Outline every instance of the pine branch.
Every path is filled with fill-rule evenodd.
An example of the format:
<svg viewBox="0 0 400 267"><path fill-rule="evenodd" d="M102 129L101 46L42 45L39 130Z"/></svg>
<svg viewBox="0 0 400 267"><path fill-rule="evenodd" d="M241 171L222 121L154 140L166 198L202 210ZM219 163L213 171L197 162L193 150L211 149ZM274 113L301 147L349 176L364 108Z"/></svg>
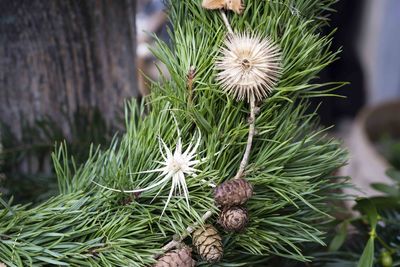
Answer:
<svg viewBox="0 0 400 267"><path fill-rule="evenodd" d="M283 72L278 86L265 102L258 104L262 111L257 117L257 135L250 129L255 120L245 123L247 109L244 104L235 102L225 95L215 81L214 62L226 37L224 22L219 12L203 11L200 1L183 1L173 0L168 3L172 28L170 45L160 41L154 53L167 68L171 78L162 77L161 83L152 83L152 93L142 105L130 100L126 110L126 133L104 150L91 149L87 163L77 167L63 146L54 153L54 159L61 195L36 207L14 206L0 210L0 260L10 266L39 266L48 264L80 266L145 266L154 263L154 255L160 253L162 245L171 242L171 236L182 233L176 241L184 240L192 227L203 221L203 215L210 211L215 214L216 210L209 184L220 184L236 174L237 162L252 161L246 177L255 187L256 193L247 205L251 218L248 228L241 235L224 233L224 260L220 265L266 266L274 256L303 261L310 259L303 252L305 243L323 244L324 231L333 207L329 201L343 198L334 192L347 185L331 174L346 162L346 155L339 143L326 137L316 124L316 113L308 114L306 98L330 93L338 84L313 84L321 70L336 59L337 53L329 50L331 36L320 36L320 27L326 24L326 12L335 0L300 0L293 2L247 0L243 16L228 15L233 29L241 32L250 31L271 39L282 48ZM158 180L157 174L135 174L142 171L155 169L162 158L159 152L158 135L172 148L176 142L176 127L169 110L174 111L185 144L191 143L193 128L199 128L202 135L198 158L205 159L198 167L201 171L197 177L190 177L186 180L190 195L190 208L181 195L173 196L164 216L160 217L168 197L168 185L136 195L109 192L93 186L92 180L112 188L144 188ZM196 76L189 93L187 73L191 66L196 66ZM248 151L242 158L244 142ZM188 94L194 96L188 106ZM215 223L209 217L207 223Z"/></svg>
<svg viewBox="0 0 400 267"><path fill-rule="evenodd" d="M248 139L245 152L238 171L234 179L238 179L242 177L245 169L247 165L251 150L252 143L255 132L255 108L256 110L254 94L252 96L250 102L250 107L249 130ZM182 246L182 241L195 230L195 227L199 224L197 223L192 226L190 226L186 229L186 233L182 235L180 239L171 241L166 245L162 249L162 253L158 253L154 255L155 259L159 258L162 254L171 250L178 247ZM188 75L188 85L189 95L188 100L191 104L192 101L193 87L194 69L191 65ZM220 12L223 20L230 34L233 34L233 31L227 18L225 13L221 8ZM212 216L212 211L207 211L202 217L202 222L205 222L208 218Z"/></svg>

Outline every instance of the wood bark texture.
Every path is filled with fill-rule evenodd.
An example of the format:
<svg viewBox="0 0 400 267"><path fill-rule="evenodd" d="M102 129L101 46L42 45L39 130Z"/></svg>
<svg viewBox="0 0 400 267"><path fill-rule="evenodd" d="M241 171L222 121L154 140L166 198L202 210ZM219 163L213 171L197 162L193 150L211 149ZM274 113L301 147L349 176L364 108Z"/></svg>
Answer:
<svg viewBox="0 0 400 267"><path fill-rule="evenodd" d="M127 97L138 96L135 61L135 0L0 0L0 121L9 126L17 138L21 138L24 124L32 125L36 121L48 116L57 123L66 137L71 135L68 122L79 109L89 110L98 108L106 121L113 126L117 113L122 112L123 102Z"/></svg>

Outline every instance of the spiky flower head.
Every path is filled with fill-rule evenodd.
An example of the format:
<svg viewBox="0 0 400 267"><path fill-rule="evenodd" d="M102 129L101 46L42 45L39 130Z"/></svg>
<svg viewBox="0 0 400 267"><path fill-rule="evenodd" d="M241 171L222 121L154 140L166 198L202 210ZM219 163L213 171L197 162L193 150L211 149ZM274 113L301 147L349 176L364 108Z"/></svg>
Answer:
<svg viewBox="0 0 400 267"><path fill-rule="evenodd" d="M186 180L187 176L196 176L196 172L200 170L193 168L202 160L196 160L197 150L200 144L201 138L200 132L195 144L191 142L184 151L180 135L180 131L178 128L178 140L174 151L166 145L164 141L160 138L159 139L160 154L161 154L163 161L157 161L161 166L155 169L138 172L137 174L160 173L160 174L157 178L163 178L158 181L144 188L129 190L123 190L107 187L99 184L93 181L96 184L101 187L115 192L132 193L139 193L147 191L157 187L162 187L155 197L157 197L160 192L171 179L171 186L167 200L161 215L163 215L172 197L178 189L179 194L183 194L188 207L190 207L189 200L189 192Z"/></svg>
<svg viewBox="0 0 400 267"><path fill-rule="evenodd" d="M276 85L281 73L281 53L279 47L268 38L260 38L259 36L246 33L240 34L229 34L225 42L225 46L221 50L221 55L217 60L216 65L217 75L217 79L223 90L238 100L247 100L249 103L251 99L260 100L266 98Z"/></svg>

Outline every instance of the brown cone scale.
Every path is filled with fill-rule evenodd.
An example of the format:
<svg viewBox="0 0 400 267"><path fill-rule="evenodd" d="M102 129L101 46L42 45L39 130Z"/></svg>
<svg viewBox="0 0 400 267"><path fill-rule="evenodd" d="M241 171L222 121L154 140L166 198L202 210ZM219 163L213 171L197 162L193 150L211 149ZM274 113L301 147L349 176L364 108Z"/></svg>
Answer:
<svg viewBox="0 0 400 267"><path fill-rule="evenodd" d="M154 267L194 267L196 262L192 259L191 254L191 249L187 247L183 247L185 248L175 250L167 253L158 260L153 266Z"/></svg>
<svg viewBox="0 0 400 267"><path fill-rule="evenodd" d="M249 218L247 209L242 207L237 206L223 209L219 217L218 222L226 231L239 232L243 231L247 225L249 221Z"/></svg>
<svg viewBox="0 0 400 267"><path fill-rule="evenodd" d="M239 206L244 204L252 197L253 193L253 187L247 180L243 179L234 179L223 183L214 189L214 198L217 205L220 206L226 207Z"/></svg>
<svg viewBox="0 0 400 267"><path fill-rule="evenodd" d="M223 255L223 250L222 239L217 230L211 225L208 224L203 227L205 228L200 228L193 233L193 244L201 258L209 263L217 263L222 259Z"/></svg>

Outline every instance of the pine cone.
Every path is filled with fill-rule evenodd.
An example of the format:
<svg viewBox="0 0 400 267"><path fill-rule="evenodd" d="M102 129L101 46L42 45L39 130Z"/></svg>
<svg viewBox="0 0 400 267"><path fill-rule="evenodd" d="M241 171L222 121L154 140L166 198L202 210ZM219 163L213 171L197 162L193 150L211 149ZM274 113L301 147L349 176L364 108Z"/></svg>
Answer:
<svg viewBox="0 0 400 267"><path fill-rule="evenodd" d="M249 221L247 209L239 206L234 206L236 207L232 207L223 209L219 217L218 222L226 231L230 231L239 232L243 230L245 228Z"/></svg>
<svg viewBox="0 0 400 267"><path fill-rule="evenodd" d="M187 247L184 247L184 248L172 251L167 253L158 260L153 266L154 267L194 267L196 262L192 259L191 254L191 249Z"/></svg>
<svg viewBox="0 0 400 267"><path fill-rule="evenodd" d="M243 179L235 179L223 183L214 189L214 198L217 205L225 207L237 206L242 205L250 199L253 194L253 187L247 180Z"/></svg>
<svg viewBox="0 0 400 267"><path fill-rule="evenodd" d="M193 233L193 243L198 253L202 259L210 263L214 263L218 262L222 259L223 255L223 250L222 239L217 230L211 225L208 224L204 226L204 229L200 228Z"/></svg>

